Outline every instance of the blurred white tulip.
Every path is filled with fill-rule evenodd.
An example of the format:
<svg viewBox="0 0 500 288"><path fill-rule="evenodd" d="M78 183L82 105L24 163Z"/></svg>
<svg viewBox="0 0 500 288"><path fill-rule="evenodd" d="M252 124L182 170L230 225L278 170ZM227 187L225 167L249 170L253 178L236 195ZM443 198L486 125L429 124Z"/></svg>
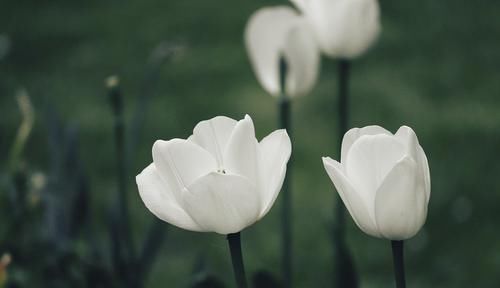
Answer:
<svg viewBox="0 0 500 288"><path fill-rule="evenodd" d="M331 57L350 59L361 55L373 44L378 37L380 31L379 8L378 0L291 0L303 13L310 22L317 40L323 53Z"/></svg>
<svg viewBox="0 0 500 288"><path fill-rule="evenodd" d="M230 118L220 116L198 123L194 129L193 134L187 139L174 139L167 141L159 140L154 143L152 151L153 162L136 177L140 195L144 203L151 212L159 218L171 224L187 230L225 234L236 233L257 221L267 214L279 193L286 173L286 166L291 154L291 143L286 130L278 130L265 137L260 143L256 140L252 119L247 115L243 120L237 121Z"/></svg>
<svg viewBox="0 0 500 288"><path fill-rule="evenodd" d="M329 158L323 158L324 166L346 207L354 220L361 230L372 236L394 240L402 240L410 238L418 232L425 222L427 215L427 209L430 196L430 177L428 164L426 156L413 130L406 126L402 126L394 135L383 128L378 126L368 126L360 129L355 128L348 131L343 138L341 156L341 163Z"/></svg>
<svg viewBox="0 0 500 288"><path fill-rule="evenodd" d="M307 94L313 87L317 79L320 60L320 53L308 22L292 8L285 6L263 8L255 12L248 21L245 32L245 42L250 61L257 78L260 83L267 92L274 96L280 95L280 58L283 57L287 66L285 82L285 95L292 97Z"/></svg>

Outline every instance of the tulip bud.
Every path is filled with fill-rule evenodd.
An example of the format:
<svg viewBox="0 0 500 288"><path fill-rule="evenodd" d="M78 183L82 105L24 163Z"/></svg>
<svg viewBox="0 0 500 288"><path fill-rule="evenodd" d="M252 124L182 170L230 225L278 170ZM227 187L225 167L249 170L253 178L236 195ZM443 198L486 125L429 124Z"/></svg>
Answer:
<svg viewBox="0 0 500 288"><path fill-rule="evenodd" d="M383 128L378 126L368 126L360 129L355 128L348 131L343 138L341 156L341 163L329 158L322 158L326 170L351 216L360 229L366 233L373 236L393 240L403 240L413 237L423 225L427 216L427 208L430 196L430 174L426 156L413 130L406 126L402 126L394 135Z"/></svg>
<svg viewBox="0 0 500 288"><path fill-rule="evenodd" d="M250 61L258 80L264 89L273 96L279 96L281 92L280 77L280 58L283 57L287 66L285 85L285 95L292 97L307 94L313 87L317 78L320 59L319 50L313 36L309 23L293 9L286 6L278 6L259 9L251 16L245 29L245 42Z"/></svg>
<svg viewBox="0 0 500 288"><path fill-rule="evenodd" d="M291 0L303 13L310 22L317 40L323 53L331 57L344 58L348 59L357 57L365 52L374 42L380 33L379 5L377 0Z"/></svg>
<svg viewBox="0 0 500 288"><path fill-rule="evenodd" d="M291 153L291 142L285 130L277 130L257 143L252 119L247 115L243 120L237 121L230 118L220 116L198 123L188 139L174 139L167 141L159 140L154 143L152 151L154 161L137 176L136 180L141 198L148 209L159 218L171 224L187 230L203 232L215 232L221 234L228 234L238 232L262 218L271 208L281 188L286 172L286 166Z"/></svg>

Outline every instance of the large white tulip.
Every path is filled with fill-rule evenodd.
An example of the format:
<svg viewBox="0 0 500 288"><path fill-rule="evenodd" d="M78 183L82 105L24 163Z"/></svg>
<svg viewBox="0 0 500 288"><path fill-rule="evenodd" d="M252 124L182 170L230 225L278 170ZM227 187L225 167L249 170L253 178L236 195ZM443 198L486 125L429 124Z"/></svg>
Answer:
<svg viewBox="0 0 500 288"><path fill-rule="evenodd" d="M280 58L284 57L287 65L285 91L287 95L291 97L306 94L312 89L317 80L320 58L320 53L308 22L292 8L285 6L263 8L255 12L248 21L245 32L245 43L253 69L259 82L267 92L276 97L280 94Z"/></svg>
<svg viewBox="0 0 500 288"><path fill-rule="evenodd" d="M260 219L270 210L281 188L286 172L286 166L291 153L291 143L286 130L278 130L270 134L260 142L256 140L252 119L247 115L243 120L237 121L230 118L220 116L198 123L194 129L193 134L187 139L174 139L167 141L159 140L154 143L152 150L153 162L142 171L136 178L141 198L148 209L159 218L171 224L187 230L205 232L216 232L220 234L236 233Z"/></svg>
<svg viewBox="0 0 500 288"><path fill-rule="evenodd" d="M364 53L375 41L378 37L380 31L379 8L378 0L291 0L305 15L312 25L314 33L323 53L331 57L342 58L354 58Z"/></svg>
<svg viewBox="0 0 500 288"><path fill-rule="evenodd" d="M410 238L416 234L424 224L427 214L427 208L430 196L430 177L428 164L426 156L413 130L406 126L402 126L394 135L383 128L378 126L368 126L360 129L355 128L348 131L343 138L341 156L341 163L329 158L323 158L324 166L349 212L354 220L361 230L370 235L393 240L402 240Z"/></svg>

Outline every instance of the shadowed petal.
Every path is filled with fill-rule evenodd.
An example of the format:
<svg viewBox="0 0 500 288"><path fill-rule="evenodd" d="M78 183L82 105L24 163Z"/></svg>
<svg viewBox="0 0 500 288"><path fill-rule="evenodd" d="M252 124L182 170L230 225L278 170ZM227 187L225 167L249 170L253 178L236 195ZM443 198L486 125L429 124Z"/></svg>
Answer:
<svg viewBox="0 0 500 288"><path fill-rule="evenodd" d="M355 189L347 177L341 164L338 162L328 157L323 157L323 162L325 169L351 216L359 228L366 233L376 237L380 237L376 224L373 217L370 212L370 207L374 203L367 203Z"/></svg>
<svg viewBox="0 0 500 288"><path fill-rule="evenodd" d="M291 152L291 142L286 130L277 130L265 137L258 145L259 167L259 173L261 198L263 203L262 210L260 217L263 217L269 211L276 199L281 189L286 175L287 163L290 158Z"/></svg>
<svg viewBox="0 0 500 288"><path fill-rule="evenodd" d="M347 159L347 155L352 145L356 140L362 136L367 135L378 135L376 134L393 135L389 131L382 127L376 125L367 126L362 128L353 128L348 131L344 136L342 141L341 156L341 160L340 162L344 164Z"/></svg>
<svg viewBox="0 0 500 288"><path fill-rule="evenodd" d="M218 116L211 119L199 122L193 130L193 134L187 139L194 142L212 154L220 166L222 163L222 157L231 134L237 122L236 120L223 116Z"/></svg>
<svg viewBox="0 0 500 288"><path fill-rule="evenodd" d="M243 175L255 185L257 185L257 139L256 141L253 122L250 116L246 115L245 118L237 123L228 141L227 147L224 153L224 168L231 174Z"/></svg>
<svg viewBox="0 0 500 288"><path fill-rule="evenodd" d="M391 135L377 134L379 135L365 135L360 137L351 147L348 154L346 163L343 163L347 176L362 198L364 198L366 203L374 203L376 190L396 163L406 155L405 146ZM368 208L373 210L373 206Z"/></svg>
<svg viewBox="0 0 500 288"><path fill-rule="evenodd" d="M402 240L410 238L416 234L425 222L427 211L427 207L423 176L420 172L415 161L409 157L404 157L389 173L377 191L375 202L375 215L377 224L380 232L385 238L393 240Z"/></svg>
<svg viewBox="0 0 500 288"><path fill-rule="evenodd" d="M175 194L170 186L160 177L153 162L143 170L140 174L136 176L136 183L137 183L140 196L146 207L157 217L166 222L183 229L200 232L203 231L184 210L179 204L176 199Z"/></svg>
<svg viewBox="0 0 500 288"><path fill-rule="evenodd" d="M213 172L199 179L187 188L183 195L185 209L198 225L207 231L213 231L220 234L236 233L258 220L260 209L260 200L254 185L244 177L236 175L224 174Z"/></svg>
<svg viewBox="0 0 500 288"><path fill-rule="evenodd" d="M181 139L174 139L169 141L165 141L159 140L154 143L153 148L153 161L161 177L176 191L182 191L185 187L190 185L197 179L211 172L216 170L216 163L213 157L204 149L190 141Z"/></svg>

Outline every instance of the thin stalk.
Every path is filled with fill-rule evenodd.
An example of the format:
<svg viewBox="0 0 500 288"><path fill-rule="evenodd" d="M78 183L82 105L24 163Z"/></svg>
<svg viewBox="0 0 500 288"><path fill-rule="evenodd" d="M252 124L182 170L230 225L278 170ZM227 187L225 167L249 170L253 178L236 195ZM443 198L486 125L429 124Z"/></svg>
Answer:
<svg viewBox="0 0 500 288"><path fill-rule="evenodd" d="M348 129L349 103L349 78L350 64L348 60L339 60L338 67L338 82L339 90L338 113L339 117L338 121L339 125L338 130L339 128L339 148L341 149L342 140L344 135ZM335 207L336 217L335 216L336 222L335 228L340 236L343 237L345 228L345 210L340 197L338 197L336 203Z"/></svg>
<svg viewBox="0 0 500 288"><path fill-rule="evenodd" d="M391 242L393 258L395 278L397 288L405 288L406 286L405 276L404 261L404 252L403 254L404 246L404 242L401 240L393 241L395 240L391 241Z"/></svg>
<svg viewBox="0 0 500 288"><path fill-rule="evenodd" d="M227 237L228 242L231 256L232 264L236 282L238 288L247 288L247 284L246 279L242 253L241 246L241 239L239 231L238 233L228 234Z"/></svg>
<svg viewBox="0 0 500 288"><path fill-rule="evenodd" d="M334 225L333 229L334 251L334 267L335 283L334 287L351 288L358 288L359 284L355 267L351 256L345 241L345 209L340 197L337 197L334 207ZM349 125L349 89L350 61L341 58L338 63L338 112L339 150L341 150L343 136L347 132Z"/></svg>
<svg viewBox="0 0 500 288"><path fill-rule="evenodd" d="M292 164L290 160L287 169L287 174L284 180L282 194L283 203L282 214L283 242L282 249L284 281L284 287L289 288L292 286L292 215L291 211L292 209L292 203L291 186L289 181L291 172ZM281 129L285 129L290 136L291 134L291 110L290 99L286 94L285 88L286 84L287 64L285 59L281 56L279 64L280 72L280 88L281 92L278 104L279 114L279 125Z"/></svg>
<svg viewBox="0 0 500 288"><path fill-rule="evenodd" d="M132 262L134 255L132 239L130 228L130 222L128 210L128 202L126 185L127 173L127 166L125 144L125 131L124 108L123 98L119 84L119 80L115 75L107 79L107 84L109 91L109 96L114 115L114 129L116 164L118 192L116 200L117 204L116 208L118 212L114 216L114 224L118 226L118 233L116 241L123 242L124 246L119 243L112 243L118 246L117 248L121 261L120 265ZM129 273L124 271L121 273Z"/></svg>

